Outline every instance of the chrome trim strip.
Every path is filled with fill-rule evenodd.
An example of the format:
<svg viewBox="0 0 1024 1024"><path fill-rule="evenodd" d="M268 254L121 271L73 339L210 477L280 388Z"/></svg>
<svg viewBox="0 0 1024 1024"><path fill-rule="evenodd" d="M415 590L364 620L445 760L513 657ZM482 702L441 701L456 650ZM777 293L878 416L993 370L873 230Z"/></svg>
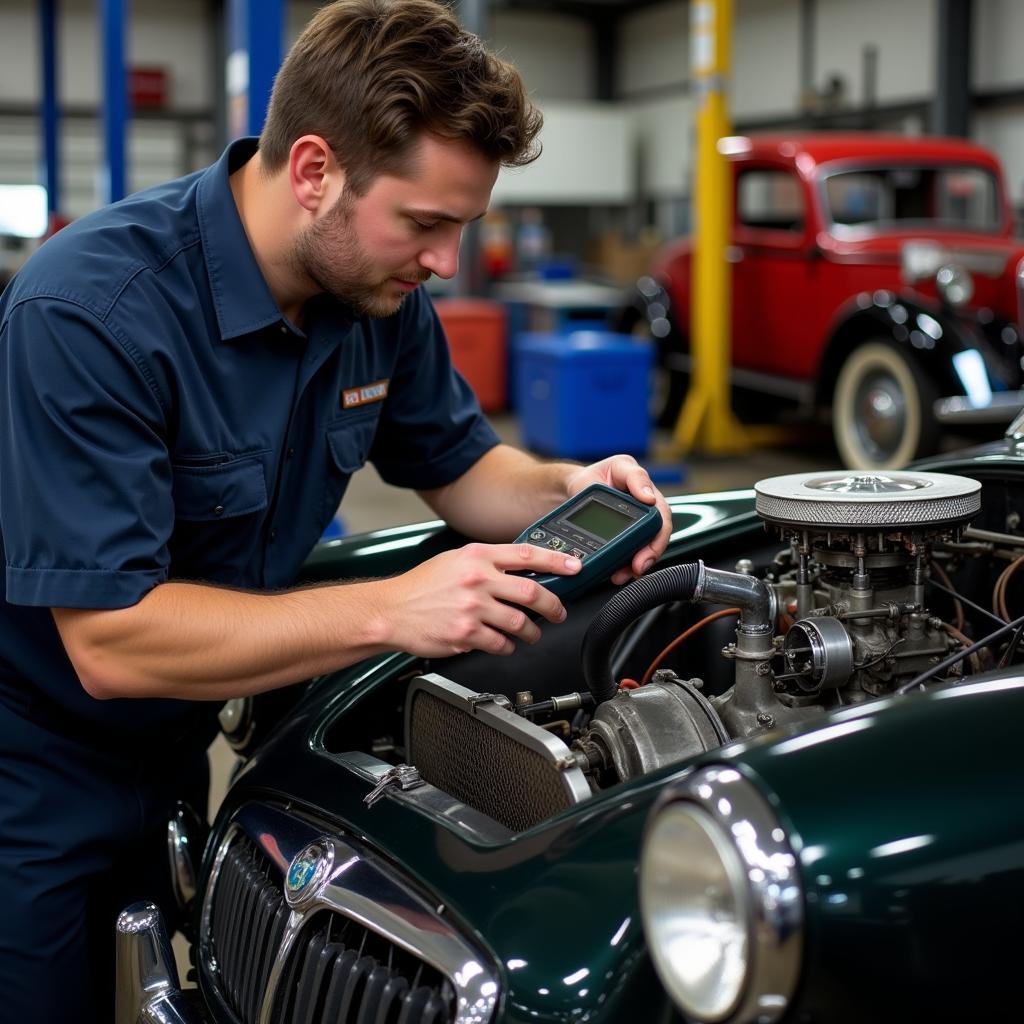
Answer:
<svg viewBox="0 0 1024 1024"><path fill-rule="evenodd" d="M185 911L190 910L197 893L197 874L196 863L202 856L202 843L200 837L206 830L191 807L182 801L178 801L172 816L168 821L167 832L168 852L173 893L179 908Z"/></svg>
<svg viewBox="0 0 1024 1024"><path fill-rule="evenodd" d="M973 404L970 399L962 395L943 398L936 400L933 405L933 412L937 420L942 423L1009 423L1024 407L1024 390L1008 392L996 392L992 394L991 401L981 406Z"/></svg>
<svg viewBox="0 0 1024 1024"><path fill-rule="evenodd" d="M259 1017L260 1024L270 1024L277 991L288 956L312 915L324 909L338 912L382 936L429 964L448 978L456 991L456 1024L486 1024L494 1015L499 995L498 979L485 955L466 940L439 911L404 882L395 877L395 870L351 837L325 833L322 827L273 806L249 803L237 810L217 852L204 900L202 957L214 981L218 972L209 947L210 923L213 897L224 858L236 834L245 833L282 871L282 895L291 861L314 842L330 846L334 866L290 914L270 975Z"/></svg>
<svg viewBox="0 0 1024 1024"><path fill-rule="evenodd" d="M712 765L698 770L666 789L651 812L652 820L665 805L687 801L696 804L719 825L725 838L735 847L747 871L750 912L748 927L751 951L751 964L739 1007L728 1019L733 1024L772 1024L789 1009L801 969L805 925L804 896L798 859L780 820L759 789L732 766Z"/></svg>
<svg viewBox="0 0 1024 1024"><path fill-rule="evenodd" d="M480 694L435 673L416 677L408 687L405 709L405 730L409 760L415 765L416 755L410 727L410 720L416 692L424 691L452 706L460 713L473 715L492 728L546 759L561 776L562 782L572 803L579 803L590 799L593 794L581 769L577 766L570 748L554 735L502 706L490 694Z"/></svg>
<svg viewBox="0 0 1024 1024"><path fill-rule="evenodd" d="M448 826L453 826L461 835L482 843L498 844L507 842L514 834L511 830L427 782L407 791L391 789L386 792L386 798L408 806ZM359 751L333 753L321 748L316 753L338 764L370 783L371 790L392 766L387 762Z"/></svg>

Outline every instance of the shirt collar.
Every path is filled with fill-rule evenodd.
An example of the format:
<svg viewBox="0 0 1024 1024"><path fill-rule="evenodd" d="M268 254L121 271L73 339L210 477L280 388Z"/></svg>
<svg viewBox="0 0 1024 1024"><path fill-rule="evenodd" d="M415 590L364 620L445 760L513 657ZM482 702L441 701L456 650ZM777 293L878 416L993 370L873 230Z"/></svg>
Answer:
<svg viewBox="0 0 1024 1024"><path fill-rule="evenodd" d="M221 337L226 340L286 321L273 296L257 263L246 234L229 183L229 176L255 154L258 139L242 138L230 144L218 160L201 175L197 190L197 213L205 260Z"/></svg>

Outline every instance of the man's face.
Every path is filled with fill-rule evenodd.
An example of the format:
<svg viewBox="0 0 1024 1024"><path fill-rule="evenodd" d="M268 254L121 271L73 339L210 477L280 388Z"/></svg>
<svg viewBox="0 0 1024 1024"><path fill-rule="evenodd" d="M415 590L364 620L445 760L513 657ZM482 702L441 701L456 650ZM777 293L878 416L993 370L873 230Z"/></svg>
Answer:
<svg viewBox="0 0 1024 1024"><path fill-rule="evenodd" d="M424 136L405 176L380 175L375 178L364 196L356 196L347 191L314 223L301 233L289 256L294 269L312 280L320 290L330 293L363 315L386 316L396 313L406 295L432 275L450 279L457 272L459 243L464 225L485 213L499 166L464 144Z"/></svg>

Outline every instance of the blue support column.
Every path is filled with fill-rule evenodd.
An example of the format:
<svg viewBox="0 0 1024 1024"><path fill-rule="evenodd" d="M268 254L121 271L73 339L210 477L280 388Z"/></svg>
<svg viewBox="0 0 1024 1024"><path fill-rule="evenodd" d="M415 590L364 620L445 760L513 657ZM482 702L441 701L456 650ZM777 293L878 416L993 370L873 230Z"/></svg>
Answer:
<svg viewBox="0 0 1024 1024"><path fill-rule="evenodd" d="M103 49L102 53L103 81L103 110L104 160L101 186L104 202L114 202L124 197L126 190L126 144L128 113L127 82L125 55L125 17L124 0L101 0Z"/></svg>
<svg viewBox="0 0 1024 1024"><path fill-rule="evenodd" d="M56 69L57 0L39 0L39 20L41 49L42 143L42 181L47 193L47 209L50 217L60 209L60 170L58 130L59 122Z"/></svg>
<svg viewBox="0 0 1024 1024"><path fill-rule="evenodd" d="M229 0L227 11L227 64L228 134L230 138L259 134L264 123L274 78L281 64L285 0Z"/></svg>

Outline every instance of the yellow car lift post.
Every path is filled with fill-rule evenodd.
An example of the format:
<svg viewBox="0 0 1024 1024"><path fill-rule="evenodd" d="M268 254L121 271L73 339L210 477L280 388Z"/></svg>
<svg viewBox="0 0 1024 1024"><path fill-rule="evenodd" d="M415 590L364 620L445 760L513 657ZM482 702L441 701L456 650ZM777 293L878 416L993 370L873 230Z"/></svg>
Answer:
<svg viewBox="0 0 1024 1024"><path fill-rule="evenodd" d="M729 377L731 341L730 288L731 269L726 259L730 231L732 174L718 147L719 140L731 134L725 89L731 66L732 0L696 0L691 4L692 68L697 99L697 156L694 213L694 245L692 265L691 355L692 361L691 385L673 433L673 442L679 450L718 454L741 453L750 447L748 435L731 411Z"/></svg>

